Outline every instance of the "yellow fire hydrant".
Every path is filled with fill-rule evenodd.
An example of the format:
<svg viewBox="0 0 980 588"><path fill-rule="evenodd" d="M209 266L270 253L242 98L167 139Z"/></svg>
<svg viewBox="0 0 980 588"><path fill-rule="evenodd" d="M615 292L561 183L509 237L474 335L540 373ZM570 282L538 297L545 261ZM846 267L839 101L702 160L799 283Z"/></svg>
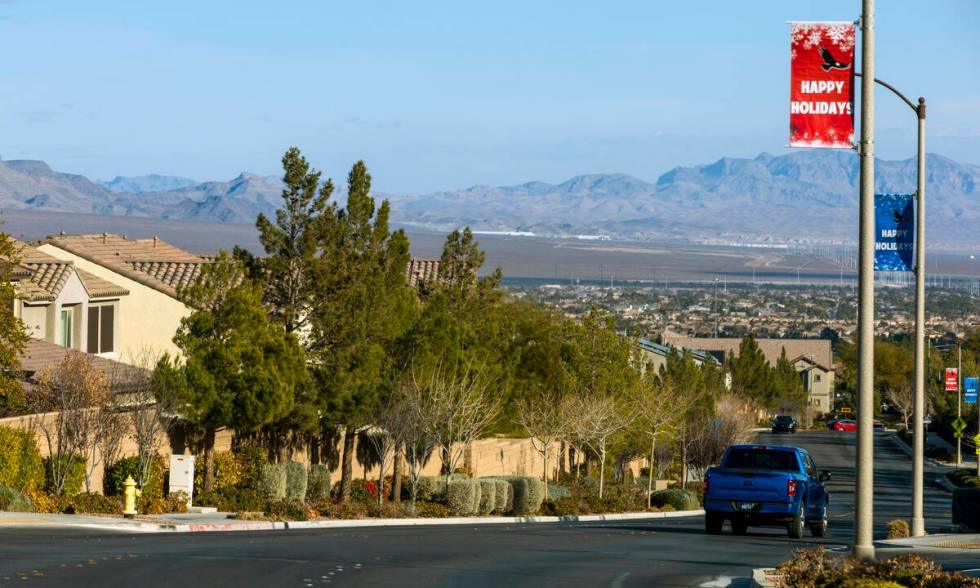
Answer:
<svg viewBox="0 0 980 588"><path fill-rule="evenodd" d="M136 505L136 498L141 496L141 491L136 488L136 483L130 475L124 482L124 508L123 513L125 517L132 518L137 514Z"/></svg>

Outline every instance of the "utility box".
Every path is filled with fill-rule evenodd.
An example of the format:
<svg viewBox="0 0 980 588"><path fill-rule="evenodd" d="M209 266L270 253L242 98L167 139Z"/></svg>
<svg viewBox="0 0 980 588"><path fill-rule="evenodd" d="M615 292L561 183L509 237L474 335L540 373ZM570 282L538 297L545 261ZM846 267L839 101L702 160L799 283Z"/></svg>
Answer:
<svg viewBox="0 0 980 588"><path fill-rule="evenodd" d="M169 489L171 493L179 491L185 492L188 497L187 504L188 508L192 505L194 484L195 455L187 455L173 454L170 458Z"/></svg>

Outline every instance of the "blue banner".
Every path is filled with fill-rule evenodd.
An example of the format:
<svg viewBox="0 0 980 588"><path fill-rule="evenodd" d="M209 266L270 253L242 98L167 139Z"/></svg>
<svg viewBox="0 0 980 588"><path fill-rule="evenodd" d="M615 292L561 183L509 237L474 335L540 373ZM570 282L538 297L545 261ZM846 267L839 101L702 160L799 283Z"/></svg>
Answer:
<svg viewBox="0 0 980 588"><path fill-rule="evenodd" d="M906 194L875 195L875 246L874 269L878 271L913 271L914 261L914 235L915 231L914 196Z"/></svg>
<svg viewBox="0 0 980 588"><path fill-rule="evenodd" d="M978 388L978 377L968 377L964 379L964 404L977 404Z"/></svg>

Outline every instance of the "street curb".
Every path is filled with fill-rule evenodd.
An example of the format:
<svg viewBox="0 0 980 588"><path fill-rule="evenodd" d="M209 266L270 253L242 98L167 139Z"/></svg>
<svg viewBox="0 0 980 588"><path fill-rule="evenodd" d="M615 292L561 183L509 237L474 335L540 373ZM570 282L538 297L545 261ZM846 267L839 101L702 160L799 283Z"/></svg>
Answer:
<svg viewBox="0 0 980 588"><path fill-rule="evenodd" d="M704 514L703 510L687 511L642 513L628 513L597 515L502 517L407 518L403 519L365 519L302 521L233 521L218 523L157 523L120 521L109 524L86 522L54 521L43 523L56 526L74 527L123 532L148 533L188 533L318 529L384 527L478 525L604 522L661 519L700 516ZM0 527L4 526L0 519Z"/></svg>
<svg viewBox="0 0 980 588"><path fill-rule="evenodd" d="M909 457L914 457L913 449L906 444L902 439L900 439L896 433L892 433L889 437L898 448ZM925 461L936 467L948 467L947 464L942 463L932 458L924 457Z"/></svg>
<svg viewBox="0 0 980 588"><path fill-rule="evenodd" d="M956 541L969 541L980 542L980 534L972 533L946 533L944 534L933 534L922 537L917 537L897 539L888 539L878 540L874 542L876 545L892 547L931 547L938 543Z"/></svg>
<svg viewBox="0 0 980 588"><path fill-rule="evenodd" d="M776 585L766 578L766 572L774 571L774 568L754 568L750 584L751 588L770 588Z"/></svg>

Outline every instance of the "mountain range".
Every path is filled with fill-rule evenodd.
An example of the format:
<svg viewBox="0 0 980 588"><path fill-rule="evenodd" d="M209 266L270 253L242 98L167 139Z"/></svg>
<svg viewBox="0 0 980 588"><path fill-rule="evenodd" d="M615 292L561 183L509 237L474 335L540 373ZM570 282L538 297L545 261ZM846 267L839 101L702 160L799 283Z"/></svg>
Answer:
<svg viewBox="0 0 980 588"><path fill-rule="evenodd" d="M559 184L535 181L513 186L474 186L464 189L422 194L377 193L391 201L393 221L404 226L443 231L466 225L482 231L524 231L545 236L600 235L623 239L710 242L854 242L857 234L858 158L852 151L812 150L777 156L764 153L754 158L723 158L711 164L674 168L652 183L624 174L581 175ZM258 212L272 213L279 204L282 185L280 179L246 172L229 181L199 183L171 176L118 177L100 184L78 175L57 172L41 161L0 161L0 207L252 224ZM980 167L932 154L927 155L927 233L930 244L959 249L980 245L974 227L980 219ZM877 161L876 186L877 192L914 192L916 180L916 161Z"/></svg>

